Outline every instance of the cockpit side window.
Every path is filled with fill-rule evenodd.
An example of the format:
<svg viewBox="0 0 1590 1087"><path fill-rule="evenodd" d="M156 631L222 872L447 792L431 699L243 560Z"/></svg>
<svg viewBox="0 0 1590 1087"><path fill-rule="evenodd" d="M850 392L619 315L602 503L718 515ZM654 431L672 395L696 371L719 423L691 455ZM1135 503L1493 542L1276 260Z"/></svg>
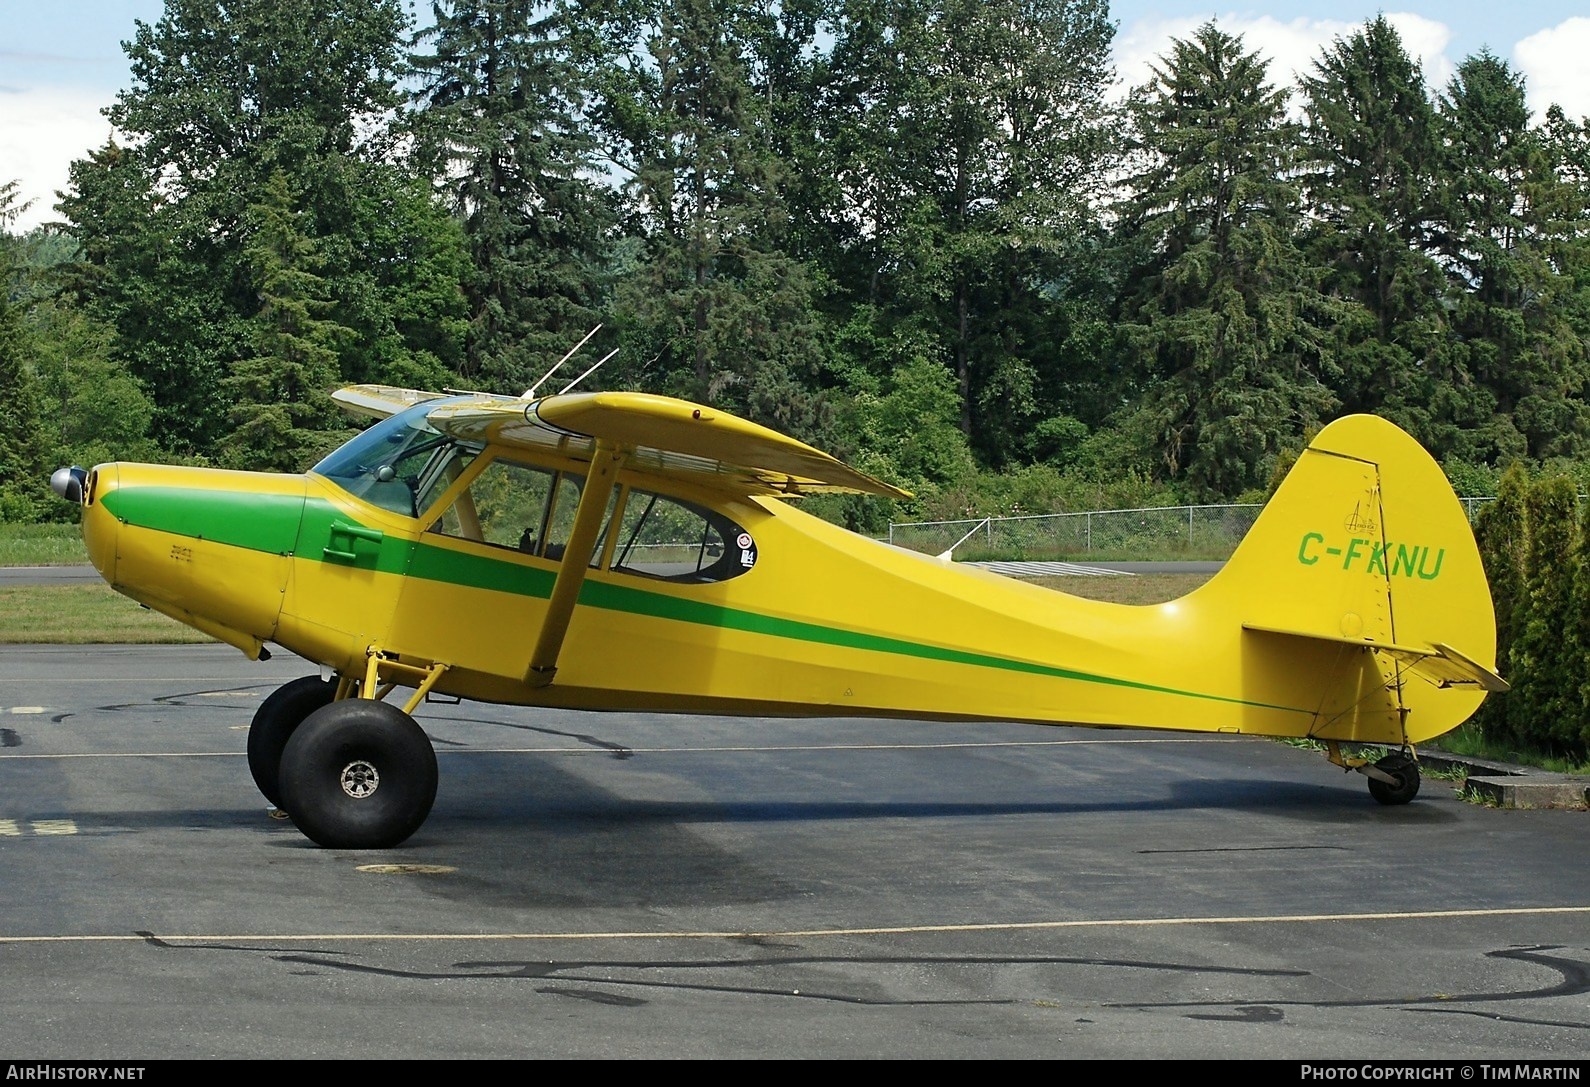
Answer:
<svg viewBox="0 0 1590 1087"><path fill-rule="evenodd" d="M537 555L542 554L550 497L555 494L556 472L498 458L487 464L433 526L433 531Z"/></svg>
<svg viewBox="0 0 1590 1087"><path fill-rule="evenodd" d="M754 567L757 557L756 545L749 533L723 514L681 499L630 489L624 501L609 570L669 581L696 583L716 582L739 576Z"/></svg>
<svg viewBox="0 0 1590 1087"><path fill-rule="evenodd" d="M497 546L553 560L561 559L568 541L584 482L583 477L572 473L523 464L499 457L486 464L430 529L435 532Z"/></svg>
<svg viewBox="0 0 1590 1087"><path fill-rule="evenodd" d="M451 439L428 426L425 405L392 416L374 425L316 465L312 471L334 482L350 494L392 512L411 517L422 517L478 453L478 448Z"/></svg>

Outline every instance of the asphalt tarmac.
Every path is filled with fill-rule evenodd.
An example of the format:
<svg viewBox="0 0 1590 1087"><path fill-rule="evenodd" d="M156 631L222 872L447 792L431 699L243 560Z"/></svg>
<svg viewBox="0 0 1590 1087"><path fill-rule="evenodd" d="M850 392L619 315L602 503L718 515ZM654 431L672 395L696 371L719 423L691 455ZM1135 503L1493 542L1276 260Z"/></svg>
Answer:
<svg viewBox="0 0 1590 1087"><path fill-rule="evenodd" d="M285 654L259 665L223 645L163 647L0 647L0 1059L329 1058L1217 1058L1579 1062L1590 1054L1590 816L1580 811L1504 811L1461 802L1448 783L1429 777L1413 805L1388 809L1317 754L1263 740L1025 726L606 715L430 703L418 715L440 754L441 789L430 820L407 845L383 853L320 850L267 810L245 766L246 725L263 695L311 668Z"/></svg>

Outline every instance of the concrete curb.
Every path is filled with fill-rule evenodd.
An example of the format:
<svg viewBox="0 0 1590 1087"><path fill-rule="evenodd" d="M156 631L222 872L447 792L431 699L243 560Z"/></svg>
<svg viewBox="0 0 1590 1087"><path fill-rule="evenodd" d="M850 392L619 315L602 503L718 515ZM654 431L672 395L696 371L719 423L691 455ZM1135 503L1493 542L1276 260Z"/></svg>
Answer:
<svg viewBox="0 0 1590 1087"><path fill-rule="evenodd" d="M1448 754L1444 752L1424 750L1417 754L1421 767L1427 770L1464 772L1466 789L1482 802L1506 809L1535 809L1590 810L1590 778Z"/></svg>

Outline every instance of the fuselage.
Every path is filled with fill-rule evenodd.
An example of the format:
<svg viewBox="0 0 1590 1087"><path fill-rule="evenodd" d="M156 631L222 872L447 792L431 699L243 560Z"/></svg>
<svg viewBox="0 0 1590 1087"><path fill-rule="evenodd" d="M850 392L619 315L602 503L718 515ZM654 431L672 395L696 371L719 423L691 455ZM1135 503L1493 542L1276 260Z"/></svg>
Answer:
<svg viewBox="0 0 1590 1087"><path fill-rule="evenodd" d="M563 560L555 555L475 538L442 515L491 460L523 455L484 447L431 509L414 516L362 498L324 474L272 475L132 464L102 465L91 478L83 528L94 563L116 589L257 656L268 642L344 674L359 674L372 650L415 664L446 663L436 692L489 701L604 709L1013 720L1401 741L1395 709L1375 704L1347 714L1320 701L1327 678L1337 682L1345 664L1325 647L1310 654L1246 635L1215 586L1177 601L1142 608L1089 601L907 552L846 532L775 499L738 497L677 484L665 498L717 515L733 576L668 579L618 561L623 504L656 494L656 480L620 473L604 536L581 586L550 684L527 683L528 662ZM1274 560L1297 565L1297 542L1286 539ZM550 458L539 467L572 475L583 466ZM1349 661L1372 691L1380 674Z"/></svg>

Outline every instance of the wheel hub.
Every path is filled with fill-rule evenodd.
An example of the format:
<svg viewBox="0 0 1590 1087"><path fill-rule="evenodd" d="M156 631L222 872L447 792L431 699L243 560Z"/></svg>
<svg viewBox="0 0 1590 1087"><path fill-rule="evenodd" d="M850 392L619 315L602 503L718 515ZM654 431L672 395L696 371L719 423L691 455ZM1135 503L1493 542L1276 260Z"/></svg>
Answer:
<svg viewBox="0 0 1590 1087"><path fill-rule="evenodd" d="M344 793L351 798L360 800L370 797L379 787L379 773L373 765L363 760L356 760L347 764L341 772L339 780Z"/></svg>

